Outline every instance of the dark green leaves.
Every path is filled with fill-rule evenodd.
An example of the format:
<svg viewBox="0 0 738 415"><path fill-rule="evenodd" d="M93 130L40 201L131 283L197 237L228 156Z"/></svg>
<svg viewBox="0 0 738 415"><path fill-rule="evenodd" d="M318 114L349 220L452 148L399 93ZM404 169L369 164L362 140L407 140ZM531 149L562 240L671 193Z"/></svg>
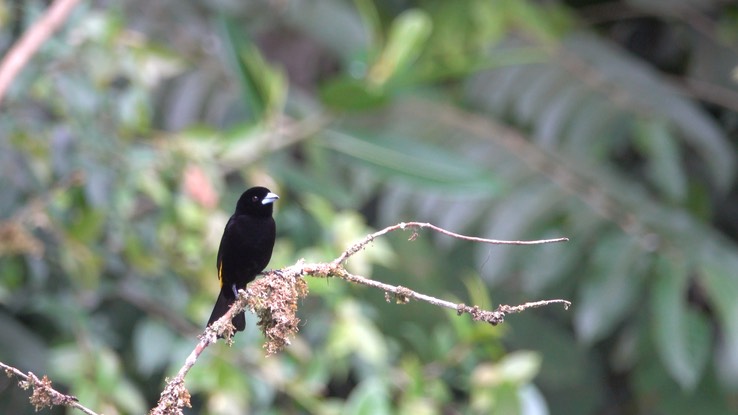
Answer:
<svg viewBox="0 0 738 415"><path fill-rule="evenodd" d="M686 390L693 390L702 377L712 348L711 336L708 322L705 317L687 303L688 288L691 270L687 261L682 257L674 255L663 255L658 258L655 264L652 303L652 317L653 337L663 363L673 378Z"/></svg>
<svg viewBox="0 0 738 415"><path fill-rule="evenodd" d="M630 313L635 302L639 297L641 281L637 268L639 257L637 247L633 245L633 241L625 235L615 233L608 235L602 235L595 249L594 255L590 266L582 276L580 295L576 302L574 322L579 336L586 342L594 342L607 335Z"/></svg>
<svg viewBox="0 0 738 415"><path fill-rule="evenodd" d="M258 121L268 119L279 113L284 107L287 91L286 79L283 73L267 63L258 49L253 45L245 32L239 29L234 21L222 16L220 20L223 28L226 51L241 88L243 101L247 104L253 118Z"/></svg>
<svg viewBox="0 0 738 415"><path fill-rule="evenodd" d="M463 159L436 146L423 143L407 137L395 137L375 136L364 138L336 132L330 133L324 141L324 145L368 165L382 175L387 177L394 176L428 187L443 188L457 192L467 191L473 189L485 189L492 193L499 185L493 176L480 167L467 162Z"/></svg>

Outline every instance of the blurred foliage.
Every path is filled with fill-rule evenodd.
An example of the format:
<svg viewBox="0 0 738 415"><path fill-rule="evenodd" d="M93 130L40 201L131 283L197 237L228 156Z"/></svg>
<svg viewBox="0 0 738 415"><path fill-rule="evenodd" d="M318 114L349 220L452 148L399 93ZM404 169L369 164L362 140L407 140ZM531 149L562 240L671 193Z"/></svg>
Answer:
<svg viewBox="0 0 738 415"><path fill-rule="evenodd" d="M174 374L191 350L216 298L215 255L222 229L241 191L252 184L266 185L281 195L276 214L279 236L270 267L331 259L369 231L405 220L427 221L460 233L499 239L571 238L570 243L531 247L477 245L425 233L412 243L399 233L377 241L349 264L355 272L445 298L485 307L551 298L571 298L572 310L540 309L509 317L503 326L491 327L421 303L389 304L381 293L337 281L309 279L311 294L301 307L301 334L283 354L265 359L253 315L231 349L221 344L208 348L186 380L193 397L193 414L290 413L351 414L413 413L587 414L606 413L728 414L738 412L738 189L735 178L738 159L737 5L720 1L538 2L514 0L423 1L311 0L208 3L130 0L79 5L64 26L25 67L0 106L0 360L42 374L101 414L142 413L155 404L166 376ZM6 51L43 11L46 1L0 0L0 48ZM25 393L6 379L0 381L0 413L33 413Z"/></svg>

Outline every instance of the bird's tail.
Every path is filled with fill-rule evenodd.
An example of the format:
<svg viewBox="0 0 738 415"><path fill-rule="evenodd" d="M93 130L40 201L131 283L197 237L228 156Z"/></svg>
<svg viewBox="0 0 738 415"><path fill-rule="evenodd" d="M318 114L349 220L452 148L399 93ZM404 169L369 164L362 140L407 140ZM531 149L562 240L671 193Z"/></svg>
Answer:
<svg viewBox="0 0 738 415"><path fill-rule="evenodd" d="M225 314L230 308L235 301L235 299L230 291L228 287L224 286L220 292L207 325L209 326ZM245 331L245 315L243 311L232 318L232 323L237 331Z"/></svg>

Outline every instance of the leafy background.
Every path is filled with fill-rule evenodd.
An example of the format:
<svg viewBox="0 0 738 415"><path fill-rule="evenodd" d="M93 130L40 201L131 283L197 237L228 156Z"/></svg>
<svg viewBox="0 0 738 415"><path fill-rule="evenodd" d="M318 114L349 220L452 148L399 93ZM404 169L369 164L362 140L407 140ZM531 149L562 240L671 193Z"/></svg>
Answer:
<svg viewBox="0 0 738 415"><path fill-rule="evenodd" d="M309 280L311 294L301 306L301 334L280 356L265 358L253 316L232 347L209 347L187 379L195 414L288 413L721 414L738 412L738 194L735 177L738 158L738 5L732 1L429 1L309 0L234 2L127 1L83 3L21 73L0 108L0 361L43 374L98 413L142 413L155 404L166 376L173 375L191 349L217 294L214 259L222 228L241 190L253 184L265 184L281 195L276 214L279 236L271 267L330 259L367 232L404 220L427 221L460 233L499 239L571 238L570 243L533 247L491 247L425 234L410 244L401 233L377 242L349 265L362 274L482 308L548 298L567 298L575 303L570 310L540 309L509 317L504 325L493 328L423 304L389 305L381 293L335 281ZM5 51L44 10L44 1L0 0L0 48ZM0 381L0 413L33 413L25 392L3 377Z"/></svg>

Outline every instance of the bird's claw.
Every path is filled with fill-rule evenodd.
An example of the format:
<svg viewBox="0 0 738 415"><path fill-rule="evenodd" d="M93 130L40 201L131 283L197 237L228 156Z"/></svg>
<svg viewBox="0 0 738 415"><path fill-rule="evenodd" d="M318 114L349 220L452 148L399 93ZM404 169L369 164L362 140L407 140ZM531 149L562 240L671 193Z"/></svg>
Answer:
<svg viewBox="0 0 738 415"><path fill-rule="evenodd" d="M272 270L263 271L261 274L261 275L265 275L273 273L279 276L279 277L283 277L283 273L281 269L274 269Z"/></svg>

